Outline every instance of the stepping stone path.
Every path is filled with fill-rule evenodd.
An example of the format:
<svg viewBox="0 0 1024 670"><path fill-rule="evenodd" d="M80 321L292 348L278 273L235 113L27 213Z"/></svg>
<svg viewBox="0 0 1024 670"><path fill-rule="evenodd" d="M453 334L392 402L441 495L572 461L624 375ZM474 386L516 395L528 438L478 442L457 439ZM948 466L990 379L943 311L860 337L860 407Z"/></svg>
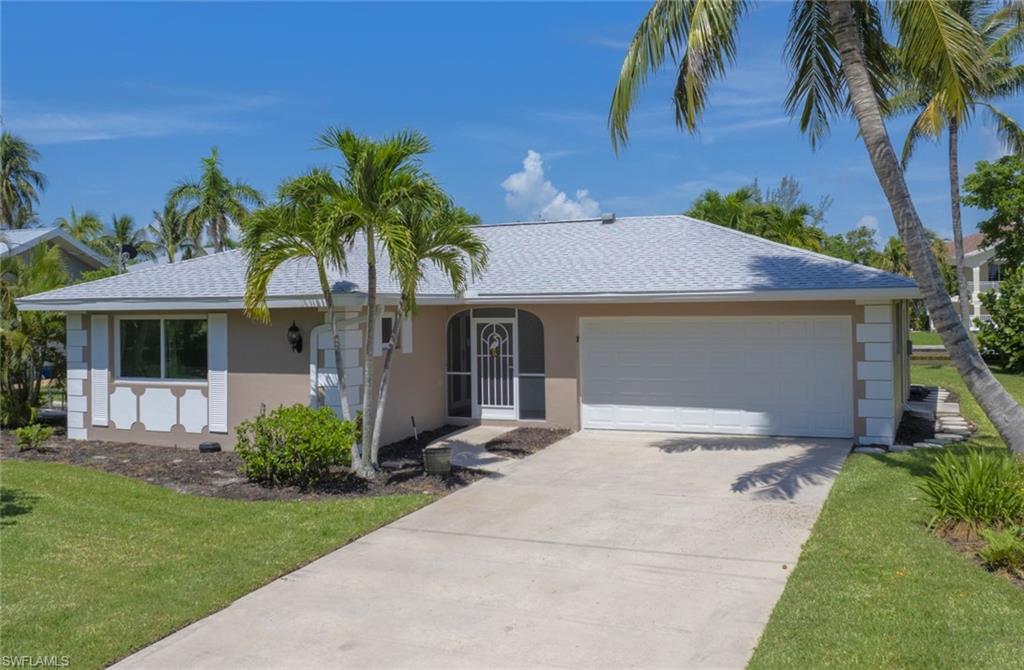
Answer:
<svg viewBox="0 0 1024 670"><path fill-rule="evenodd" d="M935 421L935 433L934 437L909 445L894 445L889 451L899 452L920 448L938 448L963 441L974 433L976 428L960 415L960 404L952 400L949 390L938 387L926 387L924 397L920 400L908 401L905 406L905 410L918 416Z"/></svg>

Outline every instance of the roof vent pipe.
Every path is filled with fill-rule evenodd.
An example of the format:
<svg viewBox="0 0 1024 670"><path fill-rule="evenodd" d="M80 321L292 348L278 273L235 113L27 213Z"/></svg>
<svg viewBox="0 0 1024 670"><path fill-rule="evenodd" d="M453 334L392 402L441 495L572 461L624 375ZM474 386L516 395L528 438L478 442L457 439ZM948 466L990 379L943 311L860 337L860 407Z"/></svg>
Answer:
<svg viewBox="0 0 1024 670"><path fill-rule="evenodd" d="M611 212L601 213L601 224L612 224L615 220L615 214Z"/></svg>

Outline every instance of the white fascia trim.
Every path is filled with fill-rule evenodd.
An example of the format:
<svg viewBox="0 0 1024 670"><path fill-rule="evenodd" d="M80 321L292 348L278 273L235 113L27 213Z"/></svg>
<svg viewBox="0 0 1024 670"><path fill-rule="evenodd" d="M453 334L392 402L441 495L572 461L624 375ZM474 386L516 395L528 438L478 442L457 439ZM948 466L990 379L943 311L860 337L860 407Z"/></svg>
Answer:
<svg viewBox="0 0 1024 670"><path fill-rule="evenodd" d="M28 311L79 312L177 311L182 310L199 311L244 309L244 300L240 298L108 299L34 299L30 297L15 300L19 310ZM272 298L267 301L269 309L298 308L313 308L325 311L327 306L320 295ZM365 294L337 294L335 298L335 307L363 306L367 300ZM378 295L378 303L384 305L398 304L398 296L388 295Z"/></svg>
<svg viewBox="0 0 1024 670"><path fill-rule="evenodd" d="M919 298L921 293L914 288L743 291L671 292L649 293L507 294L428 295L418 296L417 303L425 305L453 305L612 303L655 302L677 303L690 302L761 301L809 301L832 300L881 301ZM188 310L197 311L245 308L242 298L196 298L131 300L121 299L97 300L51 299L33 300L30 296L16 301L18 308L25 311L92 312L100 311L113 312L159 310ZM318 295L268 299L268 308L309 308L325 309L324 301ZM345 293L335 297L336 306L361 306L367 301L364 293ZM398 296L390 294L378 294L378 302L382 305L397 304Z"/></svg>

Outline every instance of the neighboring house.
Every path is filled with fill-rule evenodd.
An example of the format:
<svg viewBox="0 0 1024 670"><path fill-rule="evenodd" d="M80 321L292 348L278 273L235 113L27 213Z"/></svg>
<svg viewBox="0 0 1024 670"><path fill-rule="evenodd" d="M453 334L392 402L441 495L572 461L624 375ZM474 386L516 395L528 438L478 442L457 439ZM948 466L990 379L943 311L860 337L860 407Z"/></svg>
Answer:
<svg viewBox="0 0 1024 670"><path fill-rule="evenodd" d="M992 290L998 291L1002 277L1003 267L994 257L994 249L983 245L984 236L980 232L964 236L964 261L967 284L967 290L972 310L972 319L986 319L988 315L980 299L980 294ZM951 263L955 262L955 254L952 241L947 240L945 244ZM959 295L953 295L952 300L959 302ZM971 328L977 330L976 326L972 324Z"/></svg>
<svg viewBox="0 0 1024 670"><path fill-rule="evenodd" d="M99 269L110 263L105 257L58 227L30 228L7 230L0 230L0 256L12 256L25 259L28 253L41 244L59 247L65 266L72 281L76 280L83 271Z"/></svg>
<svg viewBox="0 0 1024 670"><path fill-rule="evenodd" d="M418 293L419 312L406 323L395 361L383 437L388 442L405 436L448 423L484 423L598 429L856 438L861 443L891 444L909 386L907 301L919 295L910 279L778 244L681 215L479 226L476 230L490 248L489 268L460 296L431 268ZM340 406L330 336L313 262L296 260L280 268L268 286L273 325L256 324L242 313L246 263L242 251L231 251L30 296L18 302L22 309L68 312L69 434L72 438L182 445L213 439L232 445L234 426L266 409L293 403ZM345 374L353 407L358 409L361 393L361 317L364 312L365 248L358 242L349 253L349 270L332 276L343 334ZM397 295L384 258L378 271L385 310L378 332L388 332ZM305 342L301 352L292 351L286 335L294 322Z"/></svg>

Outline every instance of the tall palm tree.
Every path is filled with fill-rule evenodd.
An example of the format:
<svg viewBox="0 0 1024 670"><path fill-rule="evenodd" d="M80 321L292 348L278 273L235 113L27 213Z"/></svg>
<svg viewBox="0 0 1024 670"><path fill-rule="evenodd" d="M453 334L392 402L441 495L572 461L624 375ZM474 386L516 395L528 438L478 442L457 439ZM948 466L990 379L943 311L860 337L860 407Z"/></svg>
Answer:
<svg viewBox="0 0 1024 670"><path fill-rule="evenodd" d="M366 246L367 277L366 290L367 307L364 345L363 426L374 426L376 394L374 390L375 369L373 357L373 344L378 336L376 326L379 310L377 302L377 253L382 251L396 261L410 253L410 230L402 223L402 213L415 206L428 206L444 201L443 193L421 167L419 158L431 149L425 135L412 131L402 132L380 140L360 136L348 129L329 128L319 138L320 147L327 149L336 149L342 156L342 175L340 184L345 193L340 211L350 227L360 233ZM372 459L372 430L364 430L359 473L367 477L375 476L376 464Z"/></svg>
<svg viewBox="0 0 1024 670"><path fill-rule="evenodd" d="M793 4L785 54L794 75L786 101L787 111L800 116L800 126L814 146L828 134L831 117L852 111L878 180L889 203L913 273L935 325L959 373L1010 449L1024 453L1024 410L996 380L976 349L944 286L941 273L908 190L900 162L888 136L883 117L884 103L894 75L892 49L884 38L881 13L875 2L846 0L807 0ZM611 102L609 123L613 145L617 150L628 141L628 119L641 88L669 54L678 61L674 98L677 125L696 131L712 81L723 76L735 58L738 26L749 5L742 0L656 0L636 31L627 50ZM950 108L963 108L983 75L984 41L976 29L946 0L900 0L884 5L894 21L903 68L913 78L939 82Z"/></svg>
<svg viewBox="0 0 1024 670"><path fill-rule="evenodd" d="M165 204L162 212L153 211L153 223L148 226L146 231L154 239L154 245L162 250L170 263L180 260L186 260L202 253L199 240L189 234L189 228L186 222L186 218L181 209L169 200Z"/></svg>
<svg viewBox="0 0 1024 670"><path fill-rule="evenodd" d="M135 227L134 217L127 215L118 215L114 214L111 218L110 226L106 233L97 240L94 247L109 258L116 266L121 263L122 246L129 245L136 249L139 257L149 259L155 258L157 246L146 238L146 231Z"/></svg>
<svg viewBox="0 0 1024 670"><path fill-rule="evenodd" d="M168 200L176 206L188 206L185 216L189 229L189 236L198 238L204 228L217 253L223 251L228 244L229 229L231 224L239 225L248 212L247 206L258 206L263 204L262 196L255 188L240 180L232 181L223 174L220 164L218 150L214 146L209 157L202 158L202 173L198 181L182 181L169 192Z"/></svg>
<svg viewBox="0 0 1024 670"><path fill-rule="evenodd" d="M752 211L758 204L759 194L753 187L747 186L725 195L713 190L704 191L692 204L686 214L691 217L715 223L732 229L750 232L751 225L750 216Z"/></svg>
<svg viewBox="0 0 1024 670"><path fill-rule="evenodd" d="M33 207L39 202L40 193L46 188L46 177L32 165L41 158L39 152L24 140L4 129L0 135L0 227L9 229L22 227L32 220Z"/></svg>
<svg viewBox="0 0 1024 670"><path fill-rule="evenodd" d="M326 170L314 170L307 174L287 181L279 187L279 202L258 209L247 217L243 226L242 247L248 259L246 280L245 311L250 317L265 323L270 323L270 313L267 303L267 292L270 279L277 268L293 259L308 258L315 264L330 324L343 420L352 419L344 375L343 354L336 316L333 288L328 276L331 271L344 271L347 267L345 249L351 245L353 232L344 217L335 216L340 200L347 195ZM357 459L353 456L353 467Z"/></svg>
<svg viewBox="0 0 1024 670"><path fill-rule="evenodd" d="M53 223L76 239L88 244L93 242L103 234L103 225L99 216L91 210L80 214L72 206L69 217L59 217Z"/></svg>
<svg viewBox="0 0 1024 670"><path fill-rule="evenodd" d="M391 273L402 288L390 338L385 352L375 416L372 426L371 459L373 463L377 462L393 357L396 345L400 342L404 316L416 313L416 291L428 267L432 265L446 276L457 295L465 290L469 278L477 276L487 263L487 246L472 227L479 224L479 218L449 203L431 206L416 203L402 210L400 224L408 229L410 241L408 252L400 258L391 261Z"/></svg>
<svg viewBox="0 0 1024 670"><path fill-rule="evenodd" d="M1013 58L1024 46L1024 25L1020 21L1022 9L1007 7L985 14L986 4L972 1L954 2L955 10L976 28L984 43L980 73L969 93L959 106L952 105L945 94L942 82L930 77L926 79L903 73L898 90L889 102L889 113L894 116L916 110L916 116L904 142L901 158L902 167L906 168L917 142L923 138L939 139L944 131L948 131L948 158L954 252L960 315L964 323L970 323L970 310L965 270L958 157L959 134L979 107L986 111L1000 138L1015 153L1024 154L1024 129L1011 117L996 106L993 101L1024 91L1024 65L1014 65Z"/></svg>

